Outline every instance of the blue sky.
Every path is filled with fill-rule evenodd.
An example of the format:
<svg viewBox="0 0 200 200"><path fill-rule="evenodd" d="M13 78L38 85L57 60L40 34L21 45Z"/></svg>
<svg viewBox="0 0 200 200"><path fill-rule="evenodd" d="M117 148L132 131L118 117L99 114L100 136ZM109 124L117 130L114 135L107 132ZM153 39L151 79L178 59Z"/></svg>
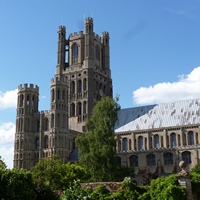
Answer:
<svg viewBox="0 0 200 200"><path fill-rule="evenodd" d="M0 154L8 166L12 168L16 112L17 88L20 84L29 83L37 84L40 88L40 110L49 110L50 79L54 77L57 55L57 31L59 25L65 25L67 30L67 35L84 29L84 17L92 17L94 20L94 31L100 35L104 31L108 31L110 35L110 61L112 73L114 97L117 93L121 96L119 102L122 108L151 104L160 103L196 98L200 98L200 0L194 0L100 0L102 1L93 0L0 0L0 67L1 71L0 76Z"/></svg>

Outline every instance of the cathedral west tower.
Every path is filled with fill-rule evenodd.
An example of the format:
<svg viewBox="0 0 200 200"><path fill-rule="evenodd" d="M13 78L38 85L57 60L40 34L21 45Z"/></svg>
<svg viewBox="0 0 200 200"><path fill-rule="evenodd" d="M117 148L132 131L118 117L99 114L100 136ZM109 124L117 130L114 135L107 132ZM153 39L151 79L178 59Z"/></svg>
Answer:
<svg viewBox="0 0 200 200"><path fill-rule="evenodd" d="M14 153L14 167L29 169L37 163L39 159L51 156L55 154L59 155L64 162L73 161L73 153L75 149L75 145L74 141L77 136L85 131L85 126L86 120L90 117L94 104L104 96L108 96L112 97L112 83L110 67L109 36L109 32L103 32L101 36L94 33L94 26L92 18L85 18L85 24L84 31L77 32L66 36L66 26L59 26L58 31L58 42L57 59L56 72L54 78L52 78L50 86L50 110L38 111L39 93L39 86L31 84L26 84L18 86L18 94L15 138Z"/></svg>

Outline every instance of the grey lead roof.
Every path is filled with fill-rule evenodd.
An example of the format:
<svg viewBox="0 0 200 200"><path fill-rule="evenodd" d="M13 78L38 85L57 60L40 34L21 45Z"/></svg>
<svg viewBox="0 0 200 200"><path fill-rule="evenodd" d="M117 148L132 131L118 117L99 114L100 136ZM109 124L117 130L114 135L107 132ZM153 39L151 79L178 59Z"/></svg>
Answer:
<svg viewBox="0 0 200 200"><path fill-rule="evenodd" d="M115 129L115 133L120 132L139 130L143 130L156 128L160 128L178 126L192 124L196 124L200 123L200 99L191 99L193 100L188 100L166 103L156 105L136 107L135 108L121 109L118 114L119 121L120 122L116 123Z"/></svg>

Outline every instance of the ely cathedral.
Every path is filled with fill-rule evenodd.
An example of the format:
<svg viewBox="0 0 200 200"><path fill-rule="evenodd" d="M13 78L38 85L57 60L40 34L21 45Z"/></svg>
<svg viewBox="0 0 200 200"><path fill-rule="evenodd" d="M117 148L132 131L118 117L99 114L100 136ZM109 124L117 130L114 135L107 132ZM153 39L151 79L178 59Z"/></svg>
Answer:
<svg viewBox="0 0 200 200"><path fill-rule="evenodd" d="M58 28L58 46L56 72L51 81L50 88L50 109L46 111L39 111L39 86L32 84L22 84L18 86L18 92L16 122L16 128L14 148L14 167L29 169L37 163L39 159L51 156L55 154L59 155L64 163L78 161L78 154L75 144L75 138L84 132L86 120L90 117L94 104L104 96L113 97L113 90L110 66L110 60L109 33L103 31L101 37L93 32L93 18L85 18L84 32L82 31L66 36L66 29L63 25ZM178 164L182 160L186 161L188 171L196 165L200 160L200 99L190 99L192 100L179 101L156 105L143 106L125 109L121 109L118 114L119 120L116 124L115 129L118 164L129 167L134 167L136 176L135 180L139 185L146 174L151 173L160 176L179 172L179 168Z"/></svg>

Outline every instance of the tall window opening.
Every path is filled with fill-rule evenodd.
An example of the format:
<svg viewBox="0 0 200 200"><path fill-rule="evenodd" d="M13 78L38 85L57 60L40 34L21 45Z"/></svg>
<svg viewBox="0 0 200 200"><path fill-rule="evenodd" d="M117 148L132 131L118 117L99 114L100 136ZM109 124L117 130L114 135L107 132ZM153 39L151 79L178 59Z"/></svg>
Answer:
<svg viewBox="0 0 200 200"><path fill-rule="evenodd" d="M72 64L78 63L78 46L75 42L72 46Z"/></svg>
<svg viewBox="0 0 200 200"><path fill-rule="evenodd" d="M188 145L194 145L194 136L193 131L189 131L188 134Z"/></svg>
<svg viewBox="0 0 200 200"><path fill-rule="evenodd" d="M171 153L165 153L164 156L164 164L167 165L173 164L173 154Z"/></svg>
<svg viewBox="0 0 200 200"><path fill-rule="evenodd" d="M156 165L155 156L154 154L150 154L146 156L147 160L147 164L148 166L152 166Z"/></svg>
<svg viewBox="0 0 200 200"><path fill-rule="evenodd" d="M159 135L156 134L154 137L154 147L156 148L160 148Z"/></svg>
<svg viewBox="0 0 200 200"><path fill-rule="evenodd" d="M176 135L177 134L173 133L171 135L171 147L173 148L177 146L176 141Z"/></svg>
<svg viewBox="0 0 200 200"><path fill-rule="evenodd" d="M127 151L128 149L128 143L127 138L123 138L123 151Z"/></svg>
<svg viewBox="0 0 200 200"><path fill-rule="evenodd" d="M184 151L186 152L182 152L182 160L185 161L186 164L190 164L191 162L191 153L188 151Z"/></svg>
<svg viewBox="0 0 200 200"><path fill-rule="evenodd" d="M129 157L130 165L130 167L138 167L138 156L134 155L133 155Z"/></svg>
<svg viewBox="0 0 200 200"><path fill-rule="evenodd" d="M143 140L143 138L144 137L140 136L138 138L138 146L139 150L140 150L144 149Z"/></svg>

